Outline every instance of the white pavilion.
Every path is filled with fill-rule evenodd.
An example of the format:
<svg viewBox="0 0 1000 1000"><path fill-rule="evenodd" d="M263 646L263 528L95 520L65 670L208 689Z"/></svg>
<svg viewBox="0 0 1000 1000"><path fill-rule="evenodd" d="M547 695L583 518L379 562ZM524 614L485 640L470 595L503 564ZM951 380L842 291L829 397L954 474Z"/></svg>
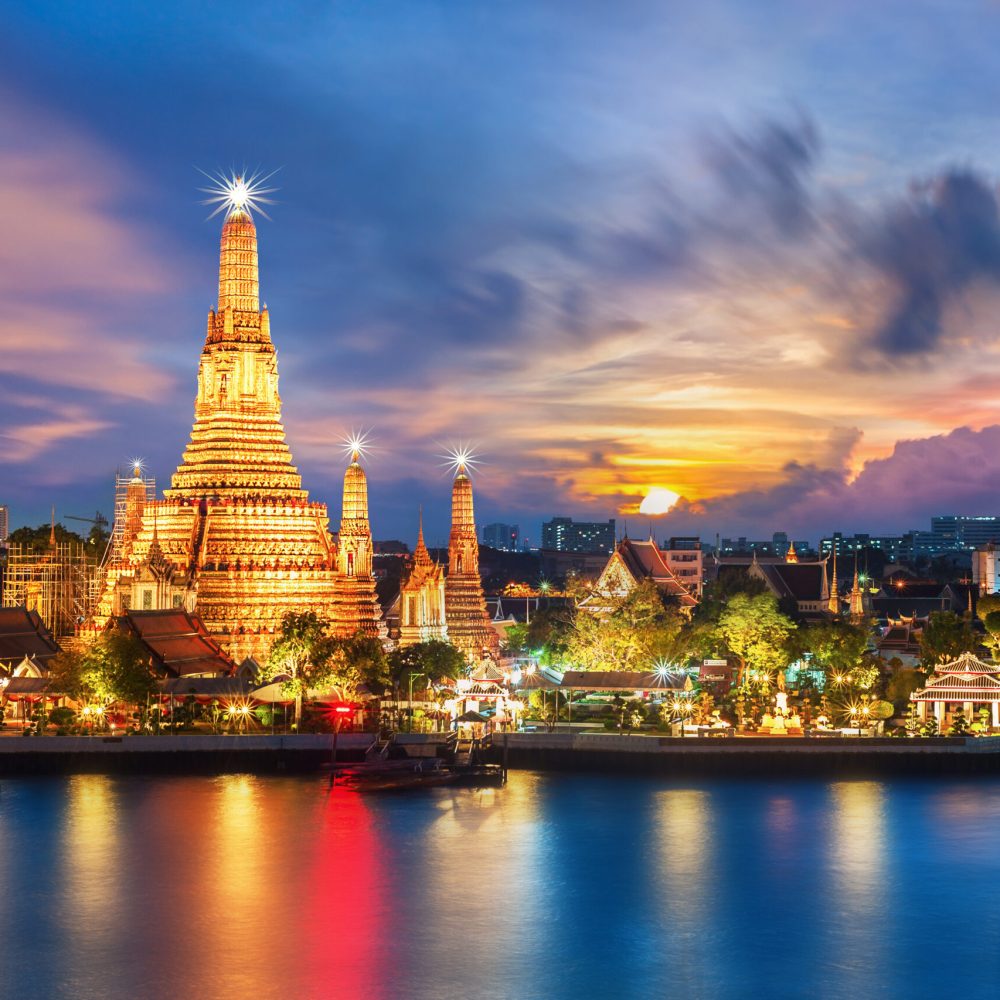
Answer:
<svg viewBox="0 0 1000 1000"><path fill-rule="evenodd" d="M975 722L975 712L984 705L991 710L991 726L995 729L1000 728L1000 665L988 663L978 658L971 652L965 652L953 661L938 665L933 676L922 689L913 692L910 697L917 704L919 717L923 722L927 717L928 706L932 706L932 710L940 729L944 729L952 713L960 708L968 722Z"/></svg>

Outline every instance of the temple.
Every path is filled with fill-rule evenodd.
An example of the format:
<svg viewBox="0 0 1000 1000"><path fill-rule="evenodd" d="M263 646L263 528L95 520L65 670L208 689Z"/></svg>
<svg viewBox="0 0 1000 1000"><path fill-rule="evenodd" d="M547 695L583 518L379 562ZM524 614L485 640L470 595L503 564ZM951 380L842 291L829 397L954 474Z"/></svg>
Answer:
<svg viewBox="0 0 1000 1000"><path fill-rule="evenodd" d="M387 642L388 635L377 596L372 569L373 544L369 520L366 475L360 463L359 449L353 447L350 463L345 473L343 492L342 515L337 543L336 567L337 571L334 581L334 608L331 617L334 633L342 637L348 637L359 631Z"/></svg>
<svg viewBox="0 0 1000 1000"><path fill-rule="evenodd" d="M459 460L452 492L452 518L449 542L449 563L445 586L445 601L446 623L449 640L462 651L471 664L487 659L499 660L499 636L492 624L487 610L480 577L478 541L474 517L472 485L464 462Z"/></svg>
<svg viewBox="0 0 1000 1000"><path fill-rule="evenodd" d="M626 536L619 541L590 594L580 603L580 607L597 614L608 614L616 603L644 581L653 581L666 604L673 604L688 614L698 603L697 597L680 581L670 565L668 558L652 538L645 541L632 540Z"/></svg>
<svg viewBox="0 0 1000 1000"><path fill-rule="evenodd" d="M412 562L401 584L399 603L399 646L405 646L432 640L448 641L448 634L445 611L446 603L446 590L444 568L432 560L425 543L421 515L417 543Z"/></svg>
<svg viewBox="0 0 1000 1000"><path fill-rule="evenodd" d="M384 639L385 634L371 579L371 541L363 470L353 461L345 479L345 504L340 551L330 534L327 505L309 500L287 445L281 417L277 361L267 308L260 309L257 236L246 199L232 198L222 227L217 308L209 311L206 338L199 364L193 428L186 450L161 501L147 496L138 477L115 559L106 568L105 586L90 627L101 628L111 618L138 604L139 609L183 608L196 611L209 633L236 662L246 657L265 659L286 610L311 611L331 620L335 633L343 635L361 631ZM247 189L239 182L233 188L234 195Z"/></svg>

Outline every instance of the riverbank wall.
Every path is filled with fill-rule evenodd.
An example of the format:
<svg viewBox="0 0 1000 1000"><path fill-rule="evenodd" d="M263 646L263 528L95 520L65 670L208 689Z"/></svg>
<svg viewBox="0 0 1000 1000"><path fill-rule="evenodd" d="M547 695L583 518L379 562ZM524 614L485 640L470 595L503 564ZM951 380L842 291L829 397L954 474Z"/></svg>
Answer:
<svg viewBox="0 0 1000 1000"><path fill-rule="evenodd" d="M654 774L678 779L693 776L804 777L856 777L1000 774L1000 737L956 737L907 739L856 737L769 737L742 738L666 737L601 733L554 733L514 733L495 737L487 759L514 769L641 774Z"/></svg>
<svg viewBox="0 0 1000 1000"><path fill-rule="evenodd" d="M50 736L0 738L0 776L85 773L129 774L250 772L263 774L274 773L315 772L332 760L334 738L332 734L252 735L200 735ZM366 733L345 733L338 736L337 755L339 761L360 761L374 737Z"/></svg>

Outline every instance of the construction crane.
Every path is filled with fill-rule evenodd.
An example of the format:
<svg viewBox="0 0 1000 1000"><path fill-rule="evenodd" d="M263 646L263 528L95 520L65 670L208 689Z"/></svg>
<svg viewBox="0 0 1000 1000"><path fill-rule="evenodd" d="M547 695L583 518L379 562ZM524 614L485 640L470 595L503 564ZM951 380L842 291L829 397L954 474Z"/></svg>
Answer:
<svg viewBox="0 0 1000 1000"><path fill-rule="evenodd" d="M79 521L92 524L99 531L99 536L108 536L104 546L104 550L99 561L102 565L111 543L111 536L108 530L109 526L109 521L100 511L96 511L94 518L72 515L64 515L65 519Z"/></svg>

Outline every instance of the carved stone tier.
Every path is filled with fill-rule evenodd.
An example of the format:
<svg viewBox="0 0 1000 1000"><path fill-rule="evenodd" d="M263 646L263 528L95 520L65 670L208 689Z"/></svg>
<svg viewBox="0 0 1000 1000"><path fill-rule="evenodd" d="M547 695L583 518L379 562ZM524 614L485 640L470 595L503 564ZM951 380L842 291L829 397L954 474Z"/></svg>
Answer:
<svg viewBox="0 0 1000 1000"><path fill-rule="evenodd" d="M358 630L385 637L371 573L371 539L365 502L364 521L368 549L355 547L352 562L366 571L350 579L339 567L326 504L310 502L285 440L281 414L276 353L270 337L268 312L259 310L256 231L248 213L233 209L222 226L218 310L209 313L207 334L199 365L195 417L190 440L163 500L144 504L127 526L122 560L108 570L107 584L94 620L97 627L120 610L130 580L170 578L177 588L185 585L204 624L237 662L248 655L265 659L284 613L312 611L331 620L335 633L348 636ZM345 540L355 546L357 533L349 519Z"/></svg>
<svg viewBox="0 0 1000 1000"><path fill-rule="evenodd" d="M445 603L447 628L450 641L462 651L470 662L476 663L487 657L499 659L499 637L489 618L481 583L478 560L478 545L474 516L472 485L464 468L460 468L453 485L452 502L452 524L449 542L449 566L445 586Z"/></svg>

